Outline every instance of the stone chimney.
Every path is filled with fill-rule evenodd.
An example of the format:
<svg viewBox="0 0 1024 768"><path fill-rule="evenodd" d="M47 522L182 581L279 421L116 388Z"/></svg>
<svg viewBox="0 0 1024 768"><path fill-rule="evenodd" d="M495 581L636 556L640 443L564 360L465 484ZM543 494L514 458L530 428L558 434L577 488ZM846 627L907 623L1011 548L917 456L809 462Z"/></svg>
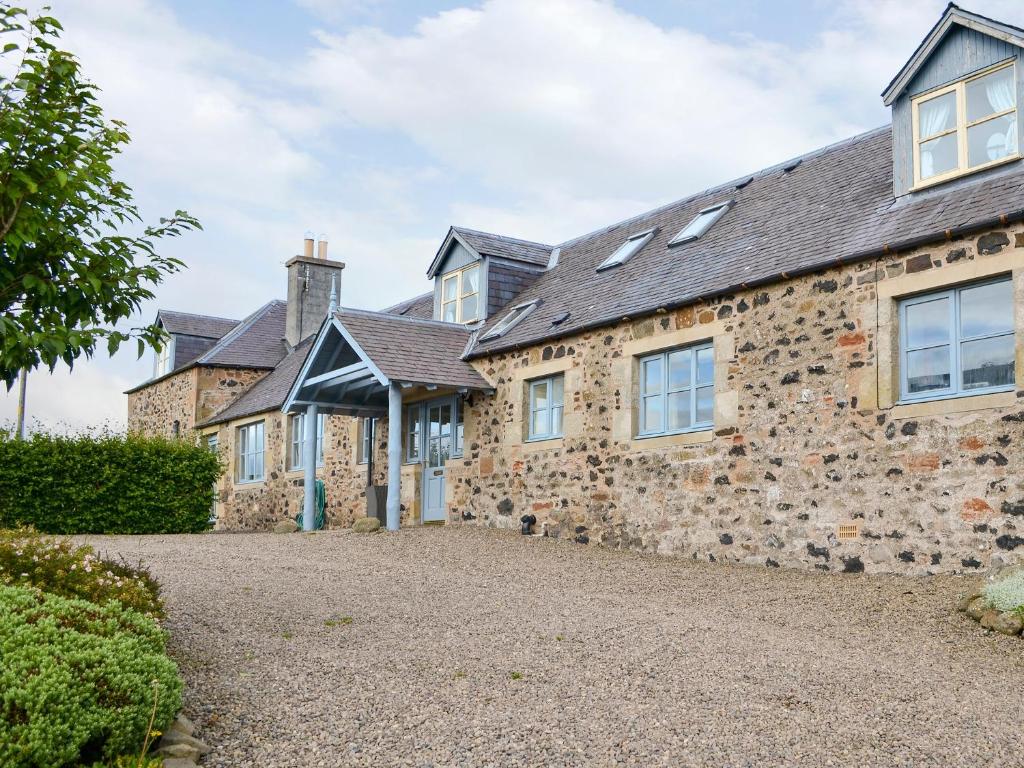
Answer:
<svg viewBox="0 0 1024 768"><path fill-rule="evenodd" d="M343 262L327 259L328 245L326 235L321 234L315 248L313 232L307 232L304 238L303 253L290 259L286 264L288 276L286 335L287 342L293 347L309 336L317 332L328 313L331 302L332 284L335 291L340 291L342 270L346 267Z"/></svg>

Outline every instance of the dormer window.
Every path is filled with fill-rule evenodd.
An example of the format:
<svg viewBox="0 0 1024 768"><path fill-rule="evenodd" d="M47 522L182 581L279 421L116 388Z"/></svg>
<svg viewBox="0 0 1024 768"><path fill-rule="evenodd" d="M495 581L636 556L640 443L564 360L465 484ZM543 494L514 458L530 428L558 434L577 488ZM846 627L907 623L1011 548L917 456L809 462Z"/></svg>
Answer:
<svg viewBox="0 0 1024 768"><path fill-rule="evenodd" d="M731 200L701 210L694 219L689 222L667 245L673 246L697 240L711 228L729 209L734 204Z"/></svg>
<svg viewBox="0 0 1024 768"><path fill-rule="evenodd" d="M915 186L926 186L1019 157L1017 121L1015 66L1010 62L912 99Z"/></svg>
<svg viewBox="0 0 1024 768"><path fill-rule="evenodd" d="M441 319L447 322L467 324L479 320L480 264L472 264L444 275L442 279L441 304Z"/></svg>
<svg viewBox="0 0 1024 768"><path fill-rule="evenodd" d="M174 336L165 339L160 351L156 352L154 368L154 378L159 377L171 372L172 368L174 340Z"/></svg>
<svg viewBox="0 0 1024 768"><path fill-rule="evenodd" d="M597 267L597 271L602 271L606 269L618 266L626 262L642 249L653 237L656 232L655 228L629 236L619 248L608 257Z"/></svg>

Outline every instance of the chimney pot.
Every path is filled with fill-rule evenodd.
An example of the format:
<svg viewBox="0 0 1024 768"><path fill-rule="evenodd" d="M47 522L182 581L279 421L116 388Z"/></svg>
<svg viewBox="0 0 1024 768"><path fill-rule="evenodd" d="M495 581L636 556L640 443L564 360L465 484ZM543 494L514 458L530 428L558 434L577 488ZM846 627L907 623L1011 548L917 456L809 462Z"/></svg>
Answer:
<svg viewBox="0 0 1024 768"><path fill-rule="evenodd" d="M317 252L317 257L320 259L327 259L328 253L328 243L326 234L321 233L319 236Z"/></svg>
<svg viewBox="0 0 1024 768"><path fill-rule="evenodd" d="M304 235L304 241L303 256L307 258L313 258L314 252L314 235L312 231L307 231Z"/></svg>

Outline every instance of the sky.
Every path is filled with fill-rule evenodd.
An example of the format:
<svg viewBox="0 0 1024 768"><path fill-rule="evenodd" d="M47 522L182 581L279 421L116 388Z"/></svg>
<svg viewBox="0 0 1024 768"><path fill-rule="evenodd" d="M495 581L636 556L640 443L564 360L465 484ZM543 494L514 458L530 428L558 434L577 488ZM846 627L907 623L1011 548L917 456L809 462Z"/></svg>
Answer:
<svg viewBox="0 0 1024 768"><path fill-rule="evenodd" d="M183 208L200 219L205 229L165 243L161 250L184 260L188 269L169 277L129 326L151 322L158 308L242 318L272 298L286 298L285 260L300 252L306 230L327 235L331 257L346 262L339 296L344 306L379 309L430 289L424 273L451 224L551 243L563 241L736 177L890 122L879 95L942 13L946 0L405 0L49 0L65 29L63 45L80 57L85 74L99 86L106 115L126 121L133 141L115 165L150 223ZM27 410L31 427L62 430L125 426L128 390L152 373L152 352L138 360L132 348L29 376ZM963 0L969 10L1024 26L1021 0ZM14 419L17 394L0 392L0 424Z"/></svg>

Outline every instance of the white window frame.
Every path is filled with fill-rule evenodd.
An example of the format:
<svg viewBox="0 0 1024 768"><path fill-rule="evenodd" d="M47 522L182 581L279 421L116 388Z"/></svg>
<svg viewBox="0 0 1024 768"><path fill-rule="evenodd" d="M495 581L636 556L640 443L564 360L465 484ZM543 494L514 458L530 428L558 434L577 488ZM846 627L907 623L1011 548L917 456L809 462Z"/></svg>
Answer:
<svg viewBox="0 0 1024 768"><path fill-rule="evenodd" d="M1015 335L1015 328L1012 324L1009 331L965 337L961 333L961 295L963 291L986 285L1012 281L1010 275L998 278L969 283L943 290L931 292L903 299L899 303L899 345L900 403L949 399L1016 390L1016 382L990 387L968 389L964 388L960 349L963 343ZM907 356L913 352L945 345L941 344L915 347L911 348L908 343L906 314L909 307L933 301L948 297L950 307L948 344L950 348L950 386L940 390L930 390L920 393L909 393Z"/></svg>
<svg viewBox="0 0 1024 768"><path fill-rule="evenodd" d="M1011 60L982 70L951 84L919 95L911 99L914 189L926 187L976 172L1020 158L1020 123L1019 106L1016 102L1016 83L1015 62ZM967 128L1014 113L1017 113L1017 131L1018 147L1006 156L974 166L968 166ZM966 118L967 107L966 84L1006 68L1011 68L1014 85L1015 103L1013 108L988 115L975 121L968 122ZM958 164L956 169L922 179L920 163L920 145L936 138L954 133L957 138ZM919 129L919 112L921 104L952 92L956 93L956 124L954 128L922 138Z"/></svg>
<svg viewBox="0 0 1024 768"><path fill-rule="evenodd" d="M565 388L564 373L558 373L553 375L528 381L527 408L528 425L527 429L528 441L548 440L563 437L564 433L564 410ZM536 406L536 391L542 385L546 385L548 394L548 405L542 408ZM544 414L543 418L546 423L545 431L535 431L536 418L537 414ZM556 380L561 382L562 396L560 401L555 400L555 389L554 385ZM555 413L556 409L560 414L559 425L555 428Z"/></svg>
<svg viewBox="0 0 1024 768"><path fill-rule="evenodd" d="M242 484L262 482L265 476L265 422L261 420L236 427L236 482Z"/></svg>
<svg viewBox="0 0 1024 768"><path fill-rule="evenodd" d="M159 352L155 352L154 369L154 379L171 372L173 367L175 335L170 335L163 345Z"/></svg>
<svg viewBox="0 0 1024 768"><path fill-rule="evenodd" d="M303 470L305 413L300 412L289 416L289 445L290 449L289 466L291 471ZM317 454L316 467L324 467L324 439L325 419L326 413L317 413L317 444L316 448Z"/></svg>
<svg viewBox="0 0 1024 768"><path fill-rule="evenodd" d="M723 215L733 206L734 201L730 200L704 208L674 237L669 241L668 246L670 247L694 241L698 239L720 220Z"/></svg>
<svg viewBox="0 0 1024 768"><path fill-rule="evenodd" d="M357 464L364 465L369 463L369 456L373 449L372 439L375 435L378 419L375 417L361 417L359 420L359 440L357 454Z"/></svg>
<svg viewBox="0 0 1024 768"><path fill-rule="evenodd" d="M620 266L635 257L657 233L657 228L653 228L628 236L624 242L595 269L599 272Z"/></svg>
<svg viewBox="0 0 1024 768"><path fill-rule="evenodd" d="M440 310L440 319L444 320L447 306L454 304L456 309L455 318L455 323L466 324L475 322L481 318L481 310L482 264L478 261L447 273L441 277ZM477 297L476 314L472 317L464 316L464 304L466 299L473 296ZM471 272L477 270L477 291L466 291L466 274ZM452 280L456 281L456 290L455 297L451 299L446 299L445 285Z"/></svg>
<svg viewBox="0 0 1024 768"><path fill-rule="evenodd" d="M714 409L712 405L712 419L700 422L697 421L697 390L711 388L713 404L715 394L713 341L675 347L639 357L638 375L639 393L638 399L637 438L657 437L703 431L714 428ZM680 429L668 429L668 407L669 395L688 391L690 395L690 425ZM671 388L669 378L669 356L680 352L688 352L690 356L690 378L685 386ZM645 364L660 359L661 371L660 392L645 395ZM709 349L712 353L712 377L709 383L697 384L697 366L698 352ZM644 404L646 399L660 398L662 418L660 427L654 430L646 424Z"/></svg>

